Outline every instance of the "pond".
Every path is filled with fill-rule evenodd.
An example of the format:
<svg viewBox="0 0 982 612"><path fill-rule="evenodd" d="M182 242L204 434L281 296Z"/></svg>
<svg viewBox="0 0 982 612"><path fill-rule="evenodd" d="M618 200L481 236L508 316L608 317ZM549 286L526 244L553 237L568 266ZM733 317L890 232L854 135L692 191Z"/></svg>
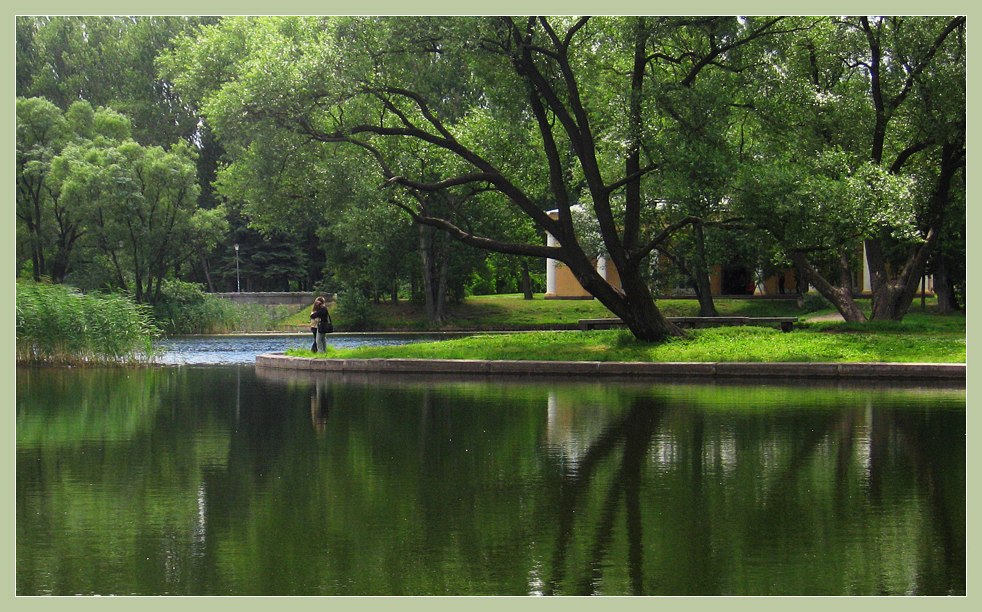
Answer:
<svg viewBox="0 0 982 612"><path fill-rule="evenodd" d="M841 386L762 386L556 379L449 379L339 375L258 370L247 364L123 369L17 368L16 590L18 594L259 595L922 595L966 593L965 392L960 388L873 388Z"/></svg>
<svg viewBox="0 0 982 612"><path fill-rule="evenodd" d="M164 365L215 364L254 364L256 355L267 353L282 353L289 349L310 349L313 338L308 334L254 334L248 335L170 337L160 340L154 345L163 352L154 361ZM449 334L403 334L336 333L328 336L328 344L337 348L347 348L369 345L391 345L433 340L452 336Z"/></svg>

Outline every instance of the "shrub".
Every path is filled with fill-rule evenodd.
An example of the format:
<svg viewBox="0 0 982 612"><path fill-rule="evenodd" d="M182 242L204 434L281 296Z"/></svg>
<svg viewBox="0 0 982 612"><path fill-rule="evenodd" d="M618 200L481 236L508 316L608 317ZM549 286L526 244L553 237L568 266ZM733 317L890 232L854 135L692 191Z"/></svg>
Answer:
<svg viewBox="0 0 982 612"><path fill-rule="evenodd" d="M153 313L158 325L166 334L185 334L208 333L214 330L223 330L233 325L234 315L231 303L206 295L200 285L172 279L167 279L161 287L161 299L153 306Z"/></svg>
<svg viewBox="0 0 982 612"><path fill-rule="evenodd" d="M835 310L835 307L822 295L814 292L810 292L803 295L802 298L803 310L806 312L814 312L824 310Z"/></svg>
<svg viewBox="0 0 982 612"><path fill-rule="evenodd" d="M277 329L279 320L291 314L294 310L286 306L277 306L269 307L257 304L237 304L229 300L205 293L201 285L172 279L164 281L161 290L161 298L153 308L154 317L163 331L168 334L208 334L238 331L265 331Z"/></svg>
<svg viewBox="0 0 982 612"><path fill-rule="evenodd" d="M337 296L337 307L336 318L343 321L345 328L352 330L359 331L373 328L376 323L376 310L362 291L354 288L347 288Z"/></svg>

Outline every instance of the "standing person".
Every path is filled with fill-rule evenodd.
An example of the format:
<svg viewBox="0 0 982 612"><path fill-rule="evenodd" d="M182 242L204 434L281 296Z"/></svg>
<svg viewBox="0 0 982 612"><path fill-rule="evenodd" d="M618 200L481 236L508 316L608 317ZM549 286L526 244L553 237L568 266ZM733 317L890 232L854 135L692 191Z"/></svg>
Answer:
<svg viewBox="0 0 982 612"><path fill-rule="evenodd" d="M326 298L319 296L315 299L310 317L311 321L311 328L314 332L315 340L312 350L315 352L326 352L326 343L325 334L333 331L333 324L328 310L326 304Z"/></svg>
<svg viewBox="0 0 982 612"><path fill-rule="evenodd" d="M310 330L312 334L312 342L311 351L317 352L317 345L316 341L318 320L313 317L318 308L321 297L316 298L311 311L310 326Z"/></svg>

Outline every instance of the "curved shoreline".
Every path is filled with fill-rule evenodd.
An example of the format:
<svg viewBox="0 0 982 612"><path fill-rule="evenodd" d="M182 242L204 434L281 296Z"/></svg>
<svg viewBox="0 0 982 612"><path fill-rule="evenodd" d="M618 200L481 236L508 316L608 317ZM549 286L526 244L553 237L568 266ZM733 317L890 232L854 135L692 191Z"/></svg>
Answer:
<svg viewBox="0 0 982 612"><path fill-rule="evenodd" d="M937 380L966 382L966 363L870 363L790 362L634 362L481 360L411 359L325 359L287 356L283 354L265 354L256 356L256 367L319 372L406 373L531 376L529 375L653 378L704 377L708 378L797 379L870 379Z"/></svg>

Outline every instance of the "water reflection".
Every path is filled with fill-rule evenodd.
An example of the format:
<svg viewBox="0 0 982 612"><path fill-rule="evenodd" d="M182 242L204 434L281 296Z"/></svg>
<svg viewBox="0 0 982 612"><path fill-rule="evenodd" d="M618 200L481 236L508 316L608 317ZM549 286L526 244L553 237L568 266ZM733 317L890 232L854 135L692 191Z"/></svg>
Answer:
<svg viewBox="0 0 982 612"><path fill-rule="evenodd" d="M299 374L240 367L185 368L131 371L18 370L17 591L21 594L49 593L422 595L443 594L672 594L945 594L965 592L964 391L960 389L871 389L615 383Z"/></svg>
<svg viewBox="0 0 982 612"><path fill-rule="evenodd" d="M330 394L326 382L318 378L311 386L311 399L310 404L311 420L315 431L320 437L326 433L328 413L331 401Z"/></svg>

